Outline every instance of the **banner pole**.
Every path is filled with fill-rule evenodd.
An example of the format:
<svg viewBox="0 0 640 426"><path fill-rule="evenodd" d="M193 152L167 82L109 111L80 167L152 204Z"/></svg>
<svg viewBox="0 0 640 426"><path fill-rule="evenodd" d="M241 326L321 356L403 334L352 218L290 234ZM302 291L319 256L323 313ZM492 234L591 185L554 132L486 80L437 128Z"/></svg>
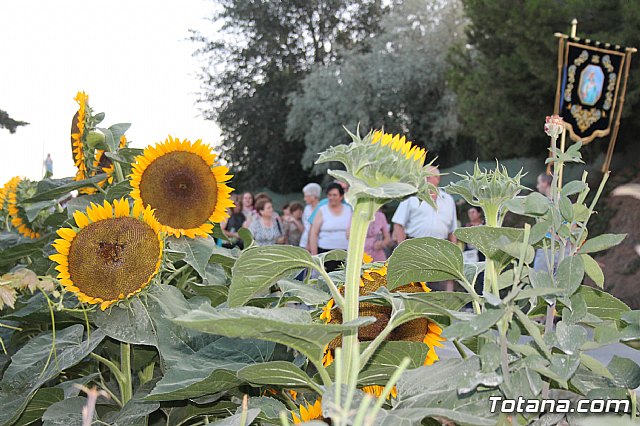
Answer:
<svg viewBox="0 0 640 426"><path fill-rule="evenodd" d="M558 54L557 69L558 73L557 80L557 88L555 97L554 110L554 115L559 115L561 91L564 57L564 40L567 36L561 33L555 33L554 36L558 38ZM546 173L551 176L551 163L548 163ZM551 150L549 152L549 158L552 155Z"/></svg>
<svg viewBox="0 0 640 426"><path fill-rule="evenodd" d="M618 111L606 155L601 171L604 173L608 172L619 130L621 115L623 109L630 67L631 55L638 50L634 48L626 48L625 62L624 80L619 102Z"/></svg>

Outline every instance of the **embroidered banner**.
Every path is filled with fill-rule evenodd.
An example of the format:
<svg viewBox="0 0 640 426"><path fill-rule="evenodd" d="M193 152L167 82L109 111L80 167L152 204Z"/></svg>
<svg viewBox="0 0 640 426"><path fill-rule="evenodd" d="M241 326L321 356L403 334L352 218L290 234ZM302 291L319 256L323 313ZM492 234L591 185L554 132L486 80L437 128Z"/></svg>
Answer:
<svg viewBox="0 0 640 426"><path fill-rule="evenodd" d="M580 140L584 144L588 143L597 137L603 137L610 133L613 120L623 67L626 59L624 50L603 48L573 41L568 41L565 46L565 51L559 113L563 117L571 138L576 141Z"/></svg>

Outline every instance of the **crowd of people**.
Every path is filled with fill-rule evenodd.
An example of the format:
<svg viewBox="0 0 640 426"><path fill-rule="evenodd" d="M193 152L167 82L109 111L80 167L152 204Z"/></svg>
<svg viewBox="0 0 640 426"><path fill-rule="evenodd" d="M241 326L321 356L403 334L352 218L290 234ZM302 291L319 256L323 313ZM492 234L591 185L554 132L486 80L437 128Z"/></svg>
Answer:
<svg viewBox="0 0 640 426"><path fill-rule="evenodd" d="M349 189L347 183L335 181L326 186L323 199L322 188L318 183L310 183L304 186L302 192L304 203L293 201L282 206L280 215L274 208L272 198L265 192L254 194L247 192L233 195L235 206L229 213L229 219L221 224L224 233L230 241L222 243L226 247L242 247L243 242L239 234L241 227L251 231L255 244L260 245L287 244L304 248L314 255L337 249L347 250L352 213L352 208L345 199L345 194ZM468 222L462 224L458 221L456 204L451 196L439 188L440 176L438 169L432 166L429 181L439 190L431 195L436 208L414 196L400 202L391 219L391 225L383 211L377 211L368 229L365 242L365 252L375 261L385 261L398 244L409 238L432 237L457 242L454 232L458 226L475 226L484 224L481 209L473 206L467 210ZM468 261L480 261L482 256L473 246L461 245ZM329 272L342 266L340 261L329 261L324 265ZM453 290L453 282L443 283L444 290Z"/></svg>

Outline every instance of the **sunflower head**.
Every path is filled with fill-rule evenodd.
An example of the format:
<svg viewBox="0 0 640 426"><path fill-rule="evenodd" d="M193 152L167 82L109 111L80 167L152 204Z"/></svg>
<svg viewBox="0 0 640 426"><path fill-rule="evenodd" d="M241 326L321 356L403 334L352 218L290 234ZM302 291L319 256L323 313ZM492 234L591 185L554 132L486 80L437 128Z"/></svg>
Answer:
<svg viewBox="0 0 640 426"><path fill-rule="evenodd" d="M138 293L150 283L152 279L159 271L162 263L164 242L150 208L130 207L129 200L123 199L114 201L113 205L106 201L101 205L91 204L85 212L75 211L74 216L76 227L59 229L57 233L62 238L55 240L53 246L57 252L49 258L58 264L55 269L59 272L58 278L67 291L75 293L80 301L92 304L99 304L103 310L120 300L126 299Z"/></svg>
<svg viewBox="0 0 640 426"><path fill-rule="evenodd" d="M8 212L11 225L17 230L19 234L25 237L33 239L37 239L41 237L40 233L36 231L38 221L41 225L44 216L47 212L41 212L39 216L33 222L29 221L26 213L21 205L21 201L29 198L35 194L36 188L36 184L26 179L16 177L9 182L5 197L6 207Z"/></svg>
<svg viewBox="0 0 640 426"><path fill-rule="evenodd" d="M87 175L87 171L85 151L85 146L87 123L89 115L88 96L85 92L78 92L74 99L78 104L78 109L72 118L71 131L71 143L72 157L74 164L77 169L75 180L78 181L86 179Z"/></svg>
<svg viewBox="0 0 640 426"><path fill-rule="evenodd" d="M314 404L309 404L308 402L305 404L301 404L299 410L299 415L295 413L292 413L292 416L294 424L299 424L307 422L314 420L322 420L322 412L321 399L317 399Z"/></svg>
<svg viewBox="0 0 640 426"><path fill-rule="evenodd" d="M435 187L425 179L434 174L426 163L426 150L406 140L404 136L388 134L378 130L370 132L362 138L359 133L353 134L348 132L352 139L352 143L348 145L340 145L330 148L321 154L316 164L334 161L342 163L345 167L346 171L328 171L331 175L350 184L349 199L353 206L358 197L371 198L376 199L381 205L392 199L400 199L410 195L416 194L426 202L433 203L428 193L435 191Z"/></svg>
<svg viewBox="0 0 640 426"><path fill-rule="evenodd" d="M426 318L419 318L403 324L394 329L386 339L390 341L406 341L423 342L429 346L429 351L424 365L429 365L438 359L434 348L441 345L444 338L440 336L442 329L434 322ZM373 341L388 324L392 311L390 307L377 305L373 303L359 302L359 315L376 317L376 321L372 324L359 328L358 339L362 341ZM386 286L387 264L379 266L373 266L364 270L361 276L360 297L376 291L380 288ZM342 322L342 317L340 309L334 307L334 299L332 298L323 309L320 318L327 323L337 324ZM431 292L424 282L414 282L397 288L392 292L414 293ZM337 337L328 344L323 361L324 366L333 363L332 351L337 347L341 346L341 337Z"/></svg>
<svg viewBox="0 0 640 426"><path fill-rule="evenodd" d="M379 398L382 394L384 389L384 386L378 385L371 385L369 386L365 386L361 388L362 391L366 393L374 396ZM395 386L394 385L387 399L393 398L397 398L397 387Z"/></svg>
<svg viewBox="0 0 640 426"><path fill-rule="evenodd" d="M17 176L12 178L7 182L3 186L0 190L0 213L4 216L8 213L9 199L10 194L16 191L19 184L21 180L21 178Z"/></svg>
<svg viewBox="0 0 640 426"><path fill-rule="evenodd" d="M183 235L192 238L209 234L213 229L211 222L218 223L229 217L227 209L235 205L229 197L232 189L224 183L231 178L226 167L215 165L216 156L209 145L204 144L199 140L193 143L186 139L182 141L170 137L163 143L147 147L142 155L138 156L132 170L131 181L132 190L131 195L136 205L153 208L158 222L166 233L179 237Z"/></svg>

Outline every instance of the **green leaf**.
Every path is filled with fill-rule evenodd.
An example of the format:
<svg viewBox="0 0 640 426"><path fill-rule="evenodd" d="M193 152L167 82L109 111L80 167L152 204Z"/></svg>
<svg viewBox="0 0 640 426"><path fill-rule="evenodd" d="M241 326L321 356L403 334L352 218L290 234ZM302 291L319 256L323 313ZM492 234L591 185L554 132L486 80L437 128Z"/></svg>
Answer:
<svg viewBox="0 0 640 426"><path fill-rule="evenodd" d="M556 336L558 343L558 347L567 354L572 355L587 341L587 333L585 329L578 325L567 324L563 321L559 321L556 326Z"/></svg>
<svg viewBox="0 0 640 426"><path fill-rule="evenodd" d="M586 241L583 245L579 250L579 253L591 253L595 252L602 251L615 246L621 243L628 234L603 234Z"/></svg>
<svg viewBox="0 0 640 426"><path fill-rule="evenodd" d="M242 227L238 230L238 234L240 238L243 242L243 247L246 249L251 247L253 243L253 238L251 232L246 228Z"/></svg>
<svg viewBox="0 0 640 426"><path fill-rule="evenodd" d="M290 362L284 361L272 361L248 366L243 368L238 371L237 376L241 379L254 384L276 386L309 388L309 384L314 384L313 380L302 370Z"/></svg>
<svg viewBox="0 0 640 426"><path fill-rule="evenodd" d="M235 263L233 270L232 282L229 291L229 307L235 307L243 305L256 293L269 287L288 273L294 270L313 267L314 263L309 253L300 247L286 246L258 246L244 250Z"/></svg>
<svg viewBox="0 0 640 426"><path fill-rule="evenodd" d="M533 192L525 197L517 197L504 203L505 207L515 214L529 216L542 216L548 211L550 204L550 200L543 195L537 192Z"/></svg>
<svg viewBox="0 0 640 426"><path fill-rule="evenodd" d="M542 240L547 234L550 231L551 225L550 221L546 220L542 220L538 222L531 228L529 240L530 244L536 244Z"/></svg>
<svg viewBox="0 0 640 426"><path fill-rule="evenodd" d="M377 385L385 385L397 369L397 367L406 356L410 359L410 363L407 368L412 369L423 366L429 349L429 347L421 342L395 341L385 341L376 350L365 367L360 371L358 381L358 386ZM369 344L369 342L362 342L360 352L362 352Z"/></svg>
<svg viewBox="0 0 640 426"><path fill-rule="evenodd" d="M291 418L285 405L279 400L269 397L250 397L247 404L249 409L260 409L261 413L256 417L256 423L260 424L269 423L277 425L281 424L279 417L280 412L285 411L290 419Z"/></svg>
<svg viewBox="0 0 640 426"><path fill-rule="evenodd" d="M228 401L222 401L212 405L197 405L191 402L187 402L187 404L183 406L162 408L167 414L167 426L181 426L187 424L192 420L198 417L211 416L224 416L236 410L238 404Z"/></svg>
<svg viewBox="0 0 640 426"><path fill-rule="evenodd" d="M129 195L132 190L129 180L125 180L114 185L108 188L105 198L107 201L111 201L125 197L129 196Z"/></svg>
<svg viewBox="0 0 640 426"><path fill-rule="evenodd" d="M168 242L169 248L175 251L180 252L185 254L184 261L194 268L201 278L206 279L206 268L216 246L215 241L209 236L206 238L170 238Z"/></svg>
<svg viewBox="0 0 640 426"><path fill-rule="evenodd" d="M72 397L52 404L45 412L42 417L43 423L44 426L82 426L83 424L82 411L87 402L86 397ZM95 411L94 414L93 421L97 420L97 415Z"/></svg>
<svg viewBox="0 0 640 426"><path fill-rule="evenodd" d="M515 228L505 228L507 227L498 228L486 226L477 226L473 227L458 228L454 233L458 239L476 247L488 258L493 260L498 263L499 270L509 263L513 257L502 250L501 246L505 246L506 242L519 243L521 244L524 237L524 230Z"/></svg>
<svg viewBox="0 0 640 426"><path fill-rule="evenodd" d="M289 308L265 309L246 307L226 309L214 309L208 306L201 306L173 320L176 324L196 330L230 337L253 338L266 340L286 345L308 356L311 361L317 364L321 362L325 346L344 331L353 330L360 326L372 323L371 318L360 318L352 323L341 325L325 325L314 323L308 312Z"/></svg>
<svg viewBox="0 0 640 426"><path fill-rule="evenodd" d="M378 303L395 308L403 312L394 320L398 324L422 317L431 317L438 316L451 317L451 311L457 311L471 301L471 297L468 293L454 292L403 293L399 292L390 293L386 288L382 287L376 291L358 299L362 302Z"/></svg>
<svg viewBox="0 0 640 426"><path fill-rule="evenodd" d="M533 399L537 397L541 391L543 384L542 379L538 373L529 369L529 368L524 367L511 372L511 380L507 383L503 383L500 387L505 393L506 398L512 399L516 399L519 397L526 399Z"/></svg>
<svg viewBox="0 0 640 426"><path fill-rule="evenodd" d="M428 281L440 281L450 279L464 279L463 259L461 249L449 241L428 237L425 238L417 238L404 241L395 249L388 262L387 288L391 290L411 282Z"/></svg>
<svg viewBox="0 0 640 426"><path fill-rule="evenodd" d="M24 411L17 421L12 426L25 426L40 420L43 414L51 405L64 399L64 390L57 388L40 388L35 394L26 407Z"/></svg>
<svg viewBox="0 0 640 426"><path fill-rule="evenodd" d="M448 339L465 339L482 333L488 330L500 320L505 313L503 307L498 309L488 309L480 314L474 316L470 321L459 321L444 329L442 336Z"/></svg>
<svg viewBox="0 0 640 426"><path fill-rule="evenodd" d="M614 355L611 361L608 365L608 369L613 376L614 381L617 385L626 389L634 389L640 386L640 366L634 361L630 359L621 357Z"/></svg>
<svg viewBox="0 0 640 426"><path fill-rule="evenodd" d="M89 207L91 203L102 205L105 197L101 194L92 194L90 195L85 195L71 199L66 205L67 214L68 218L72 220L74 224L75 222L73 219L73 213L78 210L84 212L88 206Z"/></svg>
<svg viewBox="0 0 640 426"><path fill-rule="evenodd" d="M582 295L587 307L589 313L603 320L613 320L620 321L622 313L630 311L630 309L625 303L606 292L586 286L579 286L578 294Z"/></svg>
<svg viewBox="0 0 640 426"><path fill-rule="evenodd" d="M381 411L377 420L377 425L384 426L413 425L420 425L425 417L434 417L445 418L455 422L460 425L489 426L496 426L495 419L487 418L455 409L453 410L442 408L430 407L428 408L414 408L396 409L388 411Z"/></svg>
<svg viewBox="0 0 640 426"><path fill-rule="evenodd" d="M558 267L556 280L559 287L563 289L566 296L572 296L580 286L583 280L585 271L584 270L584 264L582 258L579 256L570 256L561 261Z"/></svg>
<svg viewBox="0 0 640 426"><path fill-rule="evenodd" d="M27 217L28 221L32 222L36 219L38 215L42 210L49 209L57 204L57 200L48 200L29 204L25 204L22 206Z"/></svg>
<svg viewBox="0 0 640 426"><path fill-rule="evenodd" d="M308 284L302 283L299 281L288 279L283 279L278 281L278 285L284 296L294 297L300 300L301 302L312 306L324 304L331 298L330 294L314 287Z"/></svg>
<svg viewBox="0 0 640 426"><path fill-rule="evenodd" d="M522 300L527 299L544 296L554 295L558 293L559 289L552 287L537 287L533 288L527 288L523 290L518 293L514 300Z"/></svg>
<svg viewBox="0 0 640 426"><path fill-rule="evenodd" d="M223 285L203 285L195 284L190 287L197 295L203 296L209 298L212 306L217 306L227 301L228 293L228 287Z"/></svg>
<svg viewBox="0 0 640 426"><path fill-rule="evenodd" d="M14 266L15 262L20 259L28 256L35 255L42 256L42 250L45 242L42 240L33 243L25 242L12 247L10 247L0 251L0 267L7 265Z"/></svg>
<svg viewBox="0 0 640 426"><path fill-rule="evenodd" d="M81 181L67 180L71 178L56 180L49 180L48 185L42 185L43 191L39 183L36 195L22 202L26 204L49 200L54 200L63 195L68 195L71 191L86 187L91 186L105 179L106 175L103 173Z"/></svg>
<svg viewBox="0 0 640 426"><path fill-rule="evenodd" d="M561 191L561 195L567 197L581 192L588 188L585 182L579 181L571 181L563 186Z"/></svg>
<svg viewBox="0 0 640 426"><path fill-rule="evenodd" d="M243 419L243 414L239 413L225 418L221 420L209 423L209 426L245 426L251 424L261 411L259 408L248 409L247 411L244 424L242 421Z"/></svg>
<svg viewBox="0 0 640 426"><path fill-rule="evenodd" d="M243 382L237 377L237 371L251 364L262 363L268 360L273 352L275 345L270 342L251 339L233 339L217 336L210 336L209 343L194 353L183 357L179 362L173 363L147 398L149 400L163 401L198 397L227 390L239 385Z"/></svg>
<svg viewBox="0 0 640 426"><path fill-rule="evenodd" d="M559 206L562 217L568 222L571 223L573 220L574 214L572 204L568 197L564 196L562 196L559 201Z"/></svg>
<svg viewBox="0 0 640 426"><path fill-rule="evenodd" d="M463 395L458 394L458 389L468 387L471 381L475 381L475 376L480 368L480 362L478 357L474 356L466 360L456 359L443 359L434 365L408 370L401 376L397 384L399 399L391 413L397 410L412 408L417 409L443 409L442 416L455 420L456 413L463 413L469 416L478 416L473 421L456 419L468 425L495 424L495 418L489 423L487 404L489 396L499 395L499 391L478 391Z"/></svg>
<svg viewBox="0 0 640 426"><path fill-rule="evenodd" d="M115 413L111 412L107 418L106 414L103 419L116 426L145 426L149 423L147 416L159 409L160 405L158 402L150 401L144 399L148 394L150 388L154 385L151 383L146 383L138 389L132 399L125 404L119 412Z"/></svg>
<svg viewBox="0 0 640 426"><path fill-rule="evenodd" d="M602 270L597 262L592 257L587 254L581 254L584 264L584 268L586 273L595 283L599 287L603 290L604 284L604 275Z"/></svg>
<svg viewBox="0 0 640 426"><path fill-rule="evenodd" d="M38 388L62 372L83 360L105 337L104 333L99 330L92 331L90 339L83 341L82 338L84 329L82 325L76 324L59 331L56 335L56 350L51 359L49 357L53 341L52 333L46 333L32 339L13 355L11 364L7 367L0 383L0 400L3 404L0 413L0 425L7 425L12 423L22 412Z"/></svg>
<svg viewBox="0 0 640 426"><path fill-rule="evenodd" d="M526 314L516 307L514 311L519 321L526 330L529 336L533 338L535 342L538 346L544 353L547 358L551 358L551 352L545 343L537 324L530 319Z"/></svg>
<svg viewBox="0 0 640 426"><path fill-rule="evenodd" d="M119 341L132 344L147 345L157 346L157 340L154 326L151 320L150 314L140 298L132 298L126 306L115 305L110 310L96 310L94 314L94 320L96 325L108 336Z"/></svg>
<svg viewBox="0 0 640 426"><path fill-rule="evenodd" d="M580 356L581 364L587 368L594 373L609 379L613 380L613 376L611 373L601 362L585 353L581 353Z"/></svg>

